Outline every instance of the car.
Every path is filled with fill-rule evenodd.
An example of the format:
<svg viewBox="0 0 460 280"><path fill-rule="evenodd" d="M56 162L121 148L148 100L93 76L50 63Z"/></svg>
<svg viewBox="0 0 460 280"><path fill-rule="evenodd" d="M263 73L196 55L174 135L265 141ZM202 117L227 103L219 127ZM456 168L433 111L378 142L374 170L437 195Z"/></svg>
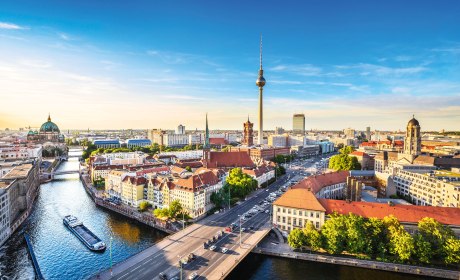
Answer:
<svg viewBox="0 0 460 280"><path fill-rule="evenodd" d="M158 277L159 277L160 280L167 280L168 279L165 273L161 272Z"/></svg>
<svg viewBox="0 0 460 280"><path fill-rule="evenodd" d="M208 248L212 251L214 251L218 248L214 245L213 245L210 247Z"/></svg>
<svg viewBox="0 0 460 280"><path fill-rule="evenodd" d="M221 252L225 254L228 250L228 248L224 247L221 249Z"/></svg>
<svg viewBox="0 0 460 280"><path fill-rule="evenodd" d="M268 215L269 211L270 210L265 210L265 214L266 212Z"/></svg>
<svg viewBox="0 0 460 280"><path fill-rule="evenodd" d="M170 280L180 280L178 276L173 276L175 277L170 278Z"/></svg>
<svg viewBox="0 0 460 280"><path fill-rule="evenodd" d="M242 227L244 228L241 228L241 231L244 232L246 231L246 228Z"/></svg>
<svg viewBox="0 0 460 280"><path fill-rule="evenodd" d="M268 190L270 189L266 189L266 192L270 191Z"/></svg>
<svg viewBox="0 0 460 280"><path fill-rule="evenodd" d="M187 278L190 280L196 279L198 276L199 275L195 272L194 272Z"/></svg>
<svg viewBox="0 0 460 280"><path fill-rule="evenodd" d="M249 230L253 230L255 228L253 226L249 226Z"/></svg>
<svg viewBox="0 0 460 280"><path fill-rule="evenodd" d="M225 231L230 232L232 232L232 228L231 227L227 227L226 226Z"/></svg>

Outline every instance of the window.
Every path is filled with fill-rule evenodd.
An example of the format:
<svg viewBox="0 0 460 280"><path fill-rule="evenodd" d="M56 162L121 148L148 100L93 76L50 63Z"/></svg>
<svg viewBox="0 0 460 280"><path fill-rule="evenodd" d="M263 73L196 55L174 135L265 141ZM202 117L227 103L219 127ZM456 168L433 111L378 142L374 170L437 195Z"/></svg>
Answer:
<svg viewBox="0 0 460 280"><path fill-rule="evenodd" d="M316 218L319 218L320 217L319 213L316 213Z"/></svg>

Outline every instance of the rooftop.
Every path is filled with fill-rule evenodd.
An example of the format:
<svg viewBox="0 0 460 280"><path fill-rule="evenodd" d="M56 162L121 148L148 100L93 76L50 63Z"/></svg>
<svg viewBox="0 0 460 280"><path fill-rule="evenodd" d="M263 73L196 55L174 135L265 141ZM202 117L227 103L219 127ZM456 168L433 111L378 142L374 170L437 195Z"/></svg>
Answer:
<svg viewBox="0 0 460 280"><path fill-rule="evenodd" d="M395 204L397 205L390 205L381 203L361 202L349 202L341 200L322 199L318 199L320 204L326 209L326 214L331 214L334 212L341 214L347 214L352 213L367 218L376 217L374 218L382 219L386 216L393 215L401 222L410 223L416 223L425 217L430 217L435 219L442 224L451 225L456 225L460 226L460 208L446 207L423 206L407 205Z"/></svg>
<svg viewBox="0 0 460 280"><path fill-rule="evenodd" d="M25 164L24 164L15 167L2 178L5 179L12 179L17 178L26 177L29 172L33 167L33 164L29 163Z"/></svg>
<svg viewBox="0 0 460 280"><path fill-rule="evenodd" d="M5 189L13 182L9 181L9 182L0 181L0 189Z"/></svg>
<svg viewBox="0 0 460 280"><path fill-rule="evenodd" d="M311 176L301 181L292 187L292 189L304 188L310 190L314 193L318 192L323 188L327 186L333 185L346 182L346 180L349 175L349 171L340 171L336 172L326 173L319 175Z"/></svg>
<svg viewBox="0 0 460 280"><path fill-rule="evenodd" d="M305 209L312 210L321 211L325 212L326 210L318 201L318 200L312 192L306 189L300 188L296 189L290 189L274 202L273 201L273 205L281 206L300 209Z"/></svg>

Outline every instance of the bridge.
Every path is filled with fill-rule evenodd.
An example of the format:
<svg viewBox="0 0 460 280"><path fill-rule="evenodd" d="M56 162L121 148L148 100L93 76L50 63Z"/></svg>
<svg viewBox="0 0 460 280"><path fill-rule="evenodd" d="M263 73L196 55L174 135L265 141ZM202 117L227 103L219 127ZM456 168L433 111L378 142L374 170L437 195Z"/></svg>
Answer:
<svg viewBox="0 0 460 280"><path fill-rule="evenodd" d="M169 278L176 276L186 279L195 272L201 279L224 279L270 231L270 213L259 212L248 220L240 222L240 216L258 204L268 196L268 192L263 189L258 191L245 201L229 210L205 218L179 232L165 238L151 247L117 264L111 269L99 273L91 279L117 279L121 280L134 279L159 279L159 274L164 273ZM211 239L219 232L234 222L247 229L243 232L226 233L213 244L217 247L215 251L203 248L204 242ZM196 259L180 266L178 261L191 253L195 255ZM269 191L274 191L287 181L286 177L274 183L269 187ZM221 248L227 248L227 252L223 253Z"/></svg>
<svg viewBox="0 0 460 280"><path fill-rule="evenodd" d="M55 179L53 178L57 175L77 174L79 174L80 170L66 170L64 171L60 171L46 172L40 173L40 177L43 179L50 180Z"/></svg>

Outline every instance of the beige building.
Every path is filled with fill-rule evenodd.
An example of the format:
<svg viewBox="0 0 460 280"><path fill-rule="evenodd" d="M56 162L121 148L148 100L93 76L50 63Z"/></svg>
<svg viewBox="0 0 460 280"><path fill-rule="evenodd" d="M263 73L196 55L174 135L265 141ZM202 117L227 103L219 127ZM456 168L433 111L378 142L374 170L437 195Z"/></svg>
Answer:
<svg viewBox="0 0 460 280"><path fill-rule="evenodd" d="M396 166L393 180L387 188L387 194L397 193L404 196L409 196L415 205L430 206L453 207L460 208L460 173L450 172L452 171L435 170L427 171L405 168L401 166ZM414 168L418 166L411 166Z"/></svg>
<svg viewBox="0 0 460 280"><path fill-rule="evenodd" d="M0 245L2 245L6 240L22 223L29 215L32 209L34 201L38 193L38 188L40 184L39 177L39 161L33 161L35 162L25 163L15 167L0 179Z"/></svg>
<svg viewBox="0 0 460 280"><path fill-rule="evenodd" d="M144 190L147 181L145 177L137 176L126 176L123 180L121 184L121 191L122 189L121 196L123 203L131 206L138 207L140 202L144 200Z"/></svg>
<svg viewBox="0 0 460 280"><path fill-rule="evenodd" d="M308 221L311 221L317 229L321 228L325 220L325 209L318 201L318 200L312 192L303 188L297 189L290 189L273 203L273 224L286 235L294 228L303 228Z"/></svg>

